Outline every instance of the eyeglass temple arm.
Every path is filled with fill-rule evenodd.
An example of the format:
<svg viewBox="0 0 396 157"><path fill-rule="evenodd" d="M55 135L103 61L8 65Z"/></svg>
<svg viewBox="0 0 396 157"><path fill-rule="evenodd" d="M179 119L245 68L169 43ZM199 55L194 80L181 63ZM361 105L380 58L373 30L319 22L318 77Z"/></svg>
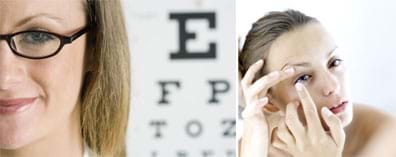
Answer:
<svg viewBox="0 0 396 157"><path fill-rule="evenodd" d="M76 33L69 37L64 37L64 42L66 43L70 43L81 36L85 33L90 29L90 26L86 26L85 28Z"/></svg>

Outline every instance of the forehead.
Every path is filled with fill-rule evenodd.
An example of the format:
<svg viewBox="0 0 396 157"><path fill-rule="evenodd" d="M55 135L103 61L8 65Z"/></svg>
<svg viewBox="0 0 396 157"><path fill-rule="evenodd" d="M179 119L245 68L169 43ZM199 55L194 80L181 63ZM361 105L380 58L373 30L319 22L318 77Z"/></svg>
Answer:
<svg viewBox="0 0 396 157"><path fill-rule="evenodd" d="M274 41L269 51L268 56L266 60L267 69L271 71L274 70L279 70L286 64L293 64L301 62L317 62L327 58L328 54L336 47L336 45L333 39L330 35L320 23L314 22L298 27L293 30L283 34Z"/></svg>
<svg viewBox="0 0 396 157"><path fill-rule="evenodd" d="M27 17L37 15L46 15L43 17L50 17L54 19L57 19L65 25L69 25L73 23L78 22L77 20L85 19L84 5L84 0L0 0L0 29L4 30L4 27L13 27L13 24L15 24ZM75 18L79 16L81 18Z"/></svg>

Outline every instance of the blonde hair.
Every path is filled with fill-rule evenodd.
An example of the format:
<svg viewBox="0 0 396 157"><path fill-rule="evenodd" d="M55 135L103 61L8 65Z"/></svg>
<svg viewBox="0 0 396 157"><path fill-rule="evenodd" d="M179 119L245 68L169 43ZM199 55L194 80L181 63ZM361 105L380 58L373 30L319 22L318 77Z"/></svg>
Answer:
<svg viewBox="0 0 396 157"><path fill-rule="evenodd" d="M84 81L81 93L81 119L82 135L84 140L93 152L99 156L107 156L126 157L126 133L128 121L130 98L130 60L127 36L123 14L120 0L86 0L86 9L88 21L91 28L88 34L85 67L86 72L84 77Z"/></svg>

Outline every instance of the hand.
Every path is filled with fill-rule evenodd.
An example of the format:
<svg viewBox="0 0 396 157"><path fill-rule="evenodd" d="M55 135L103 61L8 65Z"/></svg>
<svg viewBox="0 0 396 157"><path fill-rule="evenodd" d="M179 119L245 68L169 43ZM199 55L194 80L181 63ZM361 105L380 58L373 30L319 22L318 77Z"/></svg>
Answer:
<svg viewBox="0 0 396 157"><path fill-rule="evenodd" d="M278 71L272 72L260 78L252 84L256 73L262 68L263 64L263 60L260 60L251 66L250 66L244 77L241 81L241 85L246 105L245 110L241 113L244 120L243 125L243 131L240 157L266 157L268 152L269 138L268 124L265 116L263 112L264 106L269 104L271 101L267 97L259 98L259 94L267 95L268 89L286 78L291 77L294 72L294 68L288 68L282 71Z"/></svg>
<svg viewBox="0 0 396 157"><path fill-rule="evenodd" d="M299 103L294 102L287 105L286 110L285 121L281 124L275 132L277 138L272 142L273 146L284 151L286 151L295 157L341 157L345 140L345 135L341 121L327 108L323 107L321 111L322 116L325 123L330 128L330 134L326 133L322 125L317 112L316 106L303 84L297 83L296 87L298 95L301 101L307 125L304 127L300 120L299 121L297 110Z"/></svg>

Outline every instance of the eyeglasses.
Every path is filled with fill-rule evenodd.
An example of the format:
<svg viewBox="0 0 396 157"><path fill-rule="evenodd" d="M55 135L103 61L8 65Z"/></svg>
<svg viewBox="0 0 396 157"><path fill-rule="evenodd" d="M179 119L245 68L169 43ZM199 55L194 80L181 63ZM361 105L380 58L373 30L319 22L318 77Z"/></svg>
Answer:
<svg viewBox="0 0 396 157"><path fill-rule="evenodd" d="M54 33L43 31L38 30L24 31L11 34L0 35L0 40L6 40L10 48L15 55L31 59L42 59L51 57L57 54L64 46L64 45L69 44L81 36L89 30L88 25L82 29L74 34L70 36L66 36Z"/></svg>

